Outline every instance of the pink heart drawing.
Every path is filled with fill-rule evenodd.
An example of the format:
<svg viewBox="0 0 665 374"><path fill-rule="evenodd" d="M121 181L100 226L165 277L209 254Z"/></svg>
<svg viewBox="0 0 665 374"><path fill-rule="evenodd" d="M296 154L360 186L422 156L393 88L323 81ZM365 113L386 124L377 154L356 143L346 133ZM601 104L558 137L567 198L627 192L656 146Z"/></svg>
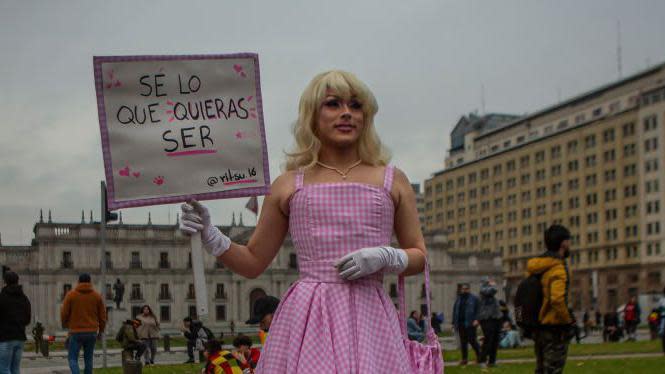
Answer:
<svg viewBox="0 0 665 374"><path fill-rule="evenodd" d="M162 185L164 182L164 177L162 176L158 176L153 179L153 183L157 185Z"/></svg>
<svg viewBox="0 0 665 374"><path fill-rule="evenodd" d="M139 172L133 172L132 175L136 178L138 178L139 177L141 173Z"/></svg>
<svg viewBox="0 0 665 374"><path fill-rule="evenodd" d="M239 73L243 70L242 66L238 65L239 64L234 64L234 66L233 67L236 72Z"/></svg>
<svg viewBox="0 0 665 374"><path fill-rule="evenodd" d="M121 176L129 176L130 172L129 173L130 168L128 166L124 167L126 168L120 169L119 174Z"/></svg>

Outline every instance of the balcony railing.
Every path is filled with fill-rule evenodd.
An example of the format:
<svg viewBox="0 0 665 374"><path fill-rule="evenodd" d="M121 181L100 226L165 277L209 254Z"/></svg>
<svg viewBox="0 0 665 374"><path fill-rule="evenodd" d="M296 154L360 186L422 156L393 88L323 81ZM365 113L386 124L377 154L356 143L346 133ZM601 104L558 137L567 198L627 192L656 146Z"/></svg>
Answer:
<svg viewBox="0 0 665 374"><path fill-rule="evenodd" d="M170 262L167 260L160 260L159 264L159 268L162 269L170 269L171 267Z"/></svg>
<svg viewBox="0 0 665 374"><path fill-rule="evenodd" d="M130 295L130 300L143 300L143 297L142 292L132 292Z"/></svg>
<svg viewBox="0 0 665 374"><path fill-rule="evenodd" d="M142 268L142 264L141 261L131 261L130 264L130 269L140 269Z"/></svg>
<svg viewBox="0 0 665 374"><path fill-rule="evenodd" d="M159 296L158 297L159 300L171 300L172 298L172 297L170 293L171 292L165 293L160 292Z"/></svg>
<svg viewBox="0 0 665 374"><path fill-rule="evenodd" d="M111 260L107 260L106 263L106 269L113 269L113 262ZM102 264L102 262L100 262L100 267Z"/></svg>
<svg viewBox="0 0 665 374"><path fill-rule="evenodd" d="M73 261L71 260L62 260L61 263L61 268L68 269L72 269L73 267Z"/></svg>
<svg viewBox="0 0 665 374"><path fill-rule="evenodd" d="M188 292L186 296L186 299L191 300L195 299L196 297L195 292Z"/></svg>

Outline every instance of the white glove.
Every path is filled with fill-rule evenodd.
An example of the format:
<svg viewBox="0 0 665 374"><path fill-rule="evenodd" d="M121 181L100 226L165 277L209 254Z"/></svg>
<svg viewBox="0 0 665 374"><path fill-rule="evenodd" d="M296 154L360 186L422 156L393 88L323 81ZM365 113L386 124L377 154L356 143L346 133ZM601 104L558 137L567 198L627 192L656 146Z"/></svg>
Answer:
<svg viewBox="0 0 665 374"><path fill-rule="evenodd" d="M197 232L201 232L201 238L204 249L210 254L216 257L220 256L230 248L231 240L218 229L212 225L208 209L197 201L193 200L191 204L185 203L181 205L182 218L179 227L182 232L189 235L193 234Z"/></svg>
<svg viewBox="0 0 665 374"><path fill-rule="evenodd" d="M383 269L387 273L400 273L406 269L408 265L408 256L404 250L390 247L371 247L357 250L342 257L335 265L337 268L341 278L348 280L354 280L377 272Z"/></svg>

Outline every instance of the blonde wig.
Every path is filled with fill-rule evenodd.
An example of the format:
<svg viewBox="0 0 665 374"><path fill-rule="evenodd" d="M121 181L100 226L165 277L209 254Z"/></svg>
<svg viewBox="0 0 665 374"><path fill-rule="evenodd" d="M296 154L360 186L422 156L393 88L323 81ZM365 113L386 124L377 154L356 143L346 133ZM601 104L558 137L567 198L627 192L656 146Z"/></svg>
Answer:
<svg viewBox="0 0 665 374"><path fill-rule="evenodd" d="M385 165L389 162L390 156L388 151L382 144L374 128L374 117L378 110L378 105L374 96L367 86L352 74L344 71L332 70L315 76L304 91L300 99L298 119L294 126L294 135L296 143L293 152L286 152L286 170L293 170L312 167L318 160L321 143L317 136L318 118L321 104L327 95L327 90L332 90L337 95L346 100L354 98L361 103L364 116L364 125L360 134L358 147L360 160L371 165Z"/></svg>

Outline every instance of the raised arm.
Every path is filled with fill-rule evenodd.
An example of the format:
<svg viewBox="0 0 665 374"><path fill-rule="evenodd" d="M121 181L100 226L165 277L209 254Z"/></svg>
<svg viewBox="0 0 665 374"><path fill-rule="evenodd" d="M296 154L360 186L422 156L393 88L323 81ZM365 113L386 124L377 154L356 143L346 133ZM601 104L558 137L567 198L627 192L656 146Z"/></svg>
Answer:
<svg viewBox="0 0 665 374"><path fill-rule="evenodd" d="M288 217L286 211L288 207L288 199L293 191L293 177L287 172L275 180L271 187L271 194L265 197L258 223L247 245L230 242L229 238L211 225L207 209L197 202L193 202L194 211L188 211L183 204L183 218L181 222L181 229L185 232L192 233L198 231L202 231L202 241L206 250L210 253L219 257L225 266L234 272L248 278L256 278L267 268L276 255L282 244L288 229ZM207 222L205 215L208 214Z"/></svg>

